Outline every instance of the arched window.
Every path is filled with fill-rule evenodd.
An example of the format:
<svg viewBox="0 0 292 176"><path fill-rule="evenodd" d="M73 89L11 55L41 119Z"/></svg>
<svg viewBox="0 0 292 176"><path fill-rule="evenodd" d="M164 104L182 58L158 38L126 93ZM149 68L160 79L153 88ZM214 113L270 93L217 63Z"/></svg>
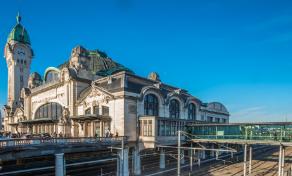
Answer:
<svg viewBox="0 0 292 176"><path fill-rule="evenodd" d="M191 120L195 120L196 118L196 105L192 103L191 102L188 106L188 119Z"/></svg>
<svg viewBox="0 0 292 176"><path fill-rule="evenodd" d="M60 118L62 115L62 106L60 104L56 103L48 103L43 105L38 108L35 114L35 119L40 119L47 118L55 120Z"/></svg>
<svg viewBox="0 0 292 176"><path fill-rule="evenodd" d="M46 74L45 81L47 82L51 82L59 80L59 73L56 71L50 70L52 71L50 71Z"/></svg>
<svg viewBox="0 0 292 176"><path fill-rule="evenodd" d="M156 96L153 94L149 94L145 96L144 101L144 114L147 115L154 116L158 116L159 112L159 105L157 96Z"/></svg>
<svg viewBox="0 0 292 176"><path fill-rule="evenodd" d="M173 118L178 119L180 115L180 104L178 100L174 99L173 98L170 102L169 109L170 118Z"/></svg>

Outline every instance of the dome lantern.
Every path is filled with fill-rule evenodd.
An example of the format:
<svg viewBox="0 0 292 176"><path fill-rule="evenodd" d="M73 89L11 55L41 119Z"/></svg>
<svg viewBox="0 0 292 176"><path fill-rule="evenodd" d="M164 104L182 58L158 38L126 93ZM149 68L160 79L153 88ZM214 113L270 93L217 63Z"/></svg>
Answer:
<svg viewBox="0 0 292 176"><path fill-rule="evenodd" d="M7 39L7 42L10 42L12 40L26 44L30 45L31 43L30 44L30 39L28 33L24 27L22 26L20 22L21 22L21 17L18 12L18 15L16 17L17 24L15 26L11 31Z"/></svg>

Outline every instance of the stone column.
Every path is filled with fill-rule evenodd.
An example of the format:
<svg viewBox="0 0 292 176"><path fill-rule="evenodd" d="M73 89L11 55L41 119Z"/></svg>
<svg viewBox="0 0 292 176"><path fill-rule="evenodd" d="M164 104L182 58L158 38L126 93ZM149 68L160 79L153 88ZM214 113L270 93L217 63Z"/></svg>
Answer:
<svg viewBox="0 0 292 176"><path fill-rule="evenodd" d="M140 150L136 147L133 151L133 155L132 153L133 158L132 160L134 163L134 175L141 175L141 159L139 151Z"/></svg>
<svg viewBox="0 0 292 176"><path fill-rule="evenodd" d="M84 123L80 123L82 124L78 123L79 127L78 130L79 128L79 137L84 137L85 133L84 135Z"/></svg>
<svg viewBox="0 0 292 176"><path fill-rule="evenodd" d="M118 152L117 171L117 175L120 176L129 176L129 171L128 160L128 156L129 150L130 149L126 148L122 150L119 150Z"/></svg>
<svg viewBox="0 0 292 176"><path fill-rule="evenodd" d="M58 134L58 137L61 132L64 138L65 133L63 129L64 129L64 125L62 123L58 123L57 127L58 131L57 136Z"/></svg>
<svg viewBox="0 0 292 176"><path fill-rule="evenodd" d="M53 124L54 128L54 132L57 134L58 134L58 130L57 125L56 123Z"/></svg>
<svg viewBox="0 0 292 176"><path fill-rule="evenodd" d="M55 154L55 176L64 176L65 174L64 158L64 153L59 153L61 154Z"/></svg>
<svg viewBox="0 0 292 176"><path fill-rule="evenodd" d="M189 162L190 166L190 170L192 173L193 163L193 151L194 150L190 149L188 151L188 156L190 161Z"/></svg>
<svg viewBox="0 0 292 176"><path fill-rule="evenodd" d="M91 129L92 137L95 137L95 122L93 120L91 123L92 131Z"/></svg>
<svg viewBox="0 0 292 176"><path fill-rule="evenodd" d="M163 149L160 149L160 169L165 169L165 153Z"/></svg>
<svg viewBox="0 0 292 176"><path fill-rule="evenodd" d="M71 135L69 136L74 137L78 137L76 136L75 135L75 129L76 131L75 124L76 126L75 122L71 121L71 122L69 126Z"/></svg>
<svg viewBox="0 0 292 176"><path fill-rule="evenodd" d="M105 137L105 135L104 122L102 121L101 120L100 125L101 132L100 135L101 137Z"/></svg>

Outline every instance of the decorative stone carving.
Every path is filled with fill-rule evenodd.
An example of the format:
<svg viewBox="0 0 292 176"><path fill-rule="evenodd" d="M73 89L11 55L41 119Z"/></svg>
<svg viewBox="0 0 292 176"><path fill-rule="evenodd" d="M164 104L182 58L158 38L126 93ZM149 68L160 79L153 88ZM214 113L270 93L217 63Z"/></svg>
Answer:
<svg viewBox="0 0 292 176"><path fill-rule="evenodd" d="M68 108L63 107L63 109L61 121L62 124L67 124L71 121L69 121L70 112Z"/></svg>
<svg viewBox="0 0 292 176"><path fill-rule="evenodd" d="M35 72L31 74L30 75L28 81L28 86L31 90L32 89L41 85L42 85L43 81L39 73Z"/></svg>
<svg viewBox="0 0 292 176"><path fill-rule="evenodd" d="M148 76L148 79L150 79L154 81L161 81L160 78L159 74L155 72L151 72Z"/></svg>
<svg viewBox="0 0 292 176"><path fill-rule="evenodd" d="M102 103L106 103L107 104L111 98L111 97L104 95L102 97Z"/></svg>
<svg viewBox="0 0 292 176"><path fill-rule="evenodd" d="M155 87L159 89L161 88L161 83L156 83L158 84L154 84L154 88Z"/></svg>
<svg viewBox="0 0 292 176"><path fill-rule="evenodd" d="M107 84L112 84L113 78L110 76L108 76L107 80L108 78L107 82L108 80Z"/></svg>
<svg viewBox="0 0 292 176"><path fill-rule="evenodd" d="M98 90L94 89L93 89L89 95L89 97L94 97L102 95L101 94Z"/></svg>
<svg viewBox="0 0 292 176"><path fill-rule="evenodd" d="M98 104L96 100L95 99L92 103L92 106L97 106Z"/></svg>
<svg viewBox="0 0 292 176"><path fill-rule="evenodd" d="M177 89L174 91L176 94L180 94L181 93L181 89Z"/></svg>
<svg viewBox="0 0 292 176"><path fill-rule="evenodd" d="M68 68L63 68L61 72L61 81L64 82L71 80L70 79L70 74Z"/></svg>
<svg viewBox="0 0 292 176"><path fill-rule="evenodd" d="M86 101L83 101L83 106L85 109L88 105Z"/></svg>
<svg viewBox="0 0 292 176"><path fill-rule="evenodd" d="M31 94L31 93L30 89L27 88L23 88L21 91L21 97L24 98L25 98Z"/></svg>

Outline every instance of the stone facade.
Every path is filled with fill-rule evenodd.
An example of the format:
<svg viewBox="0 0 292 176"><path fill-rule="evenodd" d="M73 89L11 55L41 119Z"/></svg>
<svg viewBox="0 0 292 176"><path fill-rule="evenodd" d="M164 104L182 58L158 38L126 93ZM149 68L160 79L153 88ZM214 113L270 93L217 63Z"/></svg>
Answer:
<svg viewBox="0 0 292 176"><path fill-rule="evenodd" d="M148 78L141 77L135 74L129 69L120 64L115 62L104 53L98 50L88 50L80 46L73 48L71 55L68 61L57 67L50 67L46 70L43 78L37 73L33 73L29 75L31 61L33 54L29 43L12 39L7 42L5 49L5 55L8 67L9 76L8 87L9 87L7 104L4 109L5 111L5 131L29 133L48 133L68 137L86 137L115 135L124 136L128 136L130 141L139 141L142 148L154 147L158 143L166 143L175 140L177 130L183 130L186 124L190 122L198 122L210 120L210 122L225 123L229 122L229 114L226 108L222 104L217 102L211 103L205 103L190 94L185 90L163 83L157 73L151 73ZM26 52L25 57L21 56L22 60L26 60L25 70L20 71L17 59L19 59L18 52L14 52L19 46L23 49L19 52ZM20 75L23 77L23 83L18 79Z"/></svg>

